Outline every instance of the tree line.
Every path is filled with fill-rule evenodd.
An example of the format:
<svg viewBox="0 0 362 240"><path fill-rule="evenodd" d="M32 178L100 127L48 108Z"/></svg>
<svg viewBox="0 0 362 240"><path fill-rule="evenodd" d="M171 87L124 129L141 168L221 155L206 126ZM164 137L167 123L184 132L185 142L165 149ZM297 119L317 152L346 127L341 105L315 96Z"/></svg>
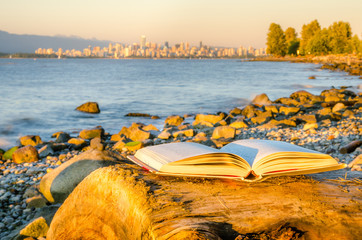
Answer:
<svg viewBox="0 0 362 240"><path fill-rule="evenodd" d="M267 36L267 53L275 56L296 55L316 55L339 54L362 54L362 42L356 33L353 37L351 28L349 23L341 21L335 22L327 28L322 29L318 21L314 20L308 24L303 25L300 38L298 38L297 33L294 28L290 27L284 31L279 24L271 23L269 29Z"/></svg>

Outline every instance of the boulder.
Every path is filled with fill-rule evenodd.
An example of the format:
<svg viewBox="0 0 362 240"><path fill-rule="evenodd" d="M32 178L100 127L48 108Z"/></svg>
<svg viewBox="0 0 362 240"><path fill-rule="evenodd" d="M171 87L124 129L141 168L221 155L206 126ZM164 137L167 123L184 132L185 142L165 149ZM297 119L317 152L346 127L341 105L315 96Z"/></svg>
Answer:
<svg viewBox="0 0 362 240"><path fill-rule="evenodd" d="M28 237L39 238L44 237L46 236L49 229L49 227L45 219L46 218L40 217L36 219L35 219L24 228L20 231L20 235L23 236Z"/></svg>
<svg viewBox="0 0 362 240"><path fill-rule="evenodd" d="M118 142L117 140L117 143L113 145L113 149L120 151L122 151L124 147L128 141L124 138L122 140L121 138Z"/></svg>
<svg viewBox="0 0 362 240"><path fill-rule="evenodd" d="M346 107L343 103L338 103L332 108L332 112L336 112L343 111L347 108Z"/></svg>
<svg viewBox="0 0 362 240"><path fill-rule="evenodd" d="M100 151L103 151L104 150L104 146L102 142L101 138L97 137L95 138L93 138L90 142L90 147L94 149L96 149Z"/></svg>
<svg viewBox="0 0 362 240"><path fill-rule="evenodd" d="M211 125L214 125L222 120L223 120L223 115L219 115L205 114L197 114L193 123L193 125L197 125L199 124L204 125L201 123L211 123Z"/></svg>
<svg viewBox="0 0 362 240"><path fill-rule="evenodd" d="M314 95L304 90L300 90L295 92L290 95L290 98L294 99L302 103L303 104L308 102L311 101Z"/></svg>
<svg viewBox="0 0 362 240"><path fill-rule="evenodd" d="M77 107L76 110L83 112L89 113L93 113L95 114L100 113L100 110L97 102L87 102Z"/></svg>
<svg viewBox="0 0 362 240"><path fill-rule="evenodd" d="M238 129L242 128L246 128L249 126L244 122L245 121L241 119L237 119L237 120L233 122L228 126Z"/></svg>
<svg viewBox="0 0 362 240"><path fill-rule="evenodd" d="M192 129L188 129L179 131L173 133L173 137L176 138L179 136L193 137L194 135L194 130Z"/></svg>
<svg viewBox="0 0 362 240"><path fill-rule="evenodd" d="M268 129L277 128L282 127L280 128L291 127L296 127L296 125L295 121L289 119L277 120L273 119L269 121L269 122L257 127L259 129Z"/></svg>
<svg viewBox="0 0 362 240"><path fill-rule="evenodd" d="M84 139L80 138L72 138L67 141L69 142L67 143L72 144L73 148L76 149L81 149L87 145L87 143Z"/></svg>
<svg viewBox="0 0 362 240"><path fill-rule="evenodd" d="M315 129L318 128L318 124L316 123L306 123L305 125L304 123L303 130Z"/></svg>
<svg viewBox="0 0 362 240"><path fill-rule="evenodd" d="M258 115L258 116L251 118L251 122L254 124L263 124L269 121L273 118L273 115L271 111L265 111L267 112L263 112Z"/></svg>
<svg viewBox="0 0 362 240"><path fill-rule="evenodd" d="M85 129L80 132L79 135L80 138L88 140L96 137L102 138L104 134L104 129L100 127L96 127L98 128L90 129Z"/></svg>
<svg viewBox="0 0 362 240"><path fill-rule="evenodd" d="M184 120L184 118L180 116L176 115L172 116L168 116L165 120L165 124L166 128L168 126L177 126L181 124Z"/></svg>
<svg viewBox="0 0 362 240"><path fill-rule="evenodd" d="M46 206L47 201L43 196L39 195L35 196L34 196L26 199L27 208L41 208L45 206Z"/></svg>
<svg viewBox="0 0 362 240"><path fill-rule="evenodd" d="M254 105L247 105L247 106L243 108L242 112L243 113L241 114L247 118L251 118L261 113L261 111L257 109L256 109Z"/></svg>
<svg viewBox="0 0 362 240"><path fill-rule="evenodd" d="M125 148L129 151L133 152L138 150L144 147L144 146L143 142L137 141L132 141L134 142L129 142L124 145L124 149Z"/></svg>
<svg viewBox="0 0 362 240"><path fill-rule="evenodd" d="M40 182L40 191L43 195L49 202L56 203L60 203L64 201L67 197L80 182L93 171L99 168L116 164L117 156L116 154L108 151L100 151L96 149L91 149L79 155L72 158L61 165L57 168L50 172L45 175Z"/></svg>
<svg viewBox="0 0 362 240"><path fill-rule="evenodd" d="M58 143L62 143L66 142L71 138L69 134L64 132L59 132L61 133L57 134L55 142Z"/></svg>
<svg viewBox="0 0 362 240"><path fill-rule="evenodd" d="M54 155L54 151L53 150L49 144L48 144L44 146L40 149L39 148L38 154L39 152L39 158L43 158L45 157Z"/></svg>
<svg viewBox="0 0 362 240"><path fill-rule="evenodd" d="M3 155L2 159L4 160L8 160L12 159L12 156L15 151L20 147L17 146L15 146L11 148L6 151L5 152Z"/></svg>
<svg viewBox="0 0 362 240"><path fill-rule="evenodd" d="M163 139L166 140L170 138L171 137L171 133L167 130L165 130L161 132L158 136L159 139Z"/></svg>
<svg viewBox="0 0 362 240"><path fill-rule="evenodd" d="M36 148L30 145L27 145L27 146L17 149L12 155L13 162L20 164L20 163L29 162L35 162L39 160L39 157L38 152Z"/></svg>
<svg viewBox="0 0 362 240"><path fill-rule="evenodd" d="M242 109L235 107L237 108L232 109L229 113L229 114L233 115L233 116L242 114Z"/></svg>
<svg viewBox="0 0 362 240"><path fill-rule="evenodd" d="M287 116L291 116L294 115L300 111L300 108L298 107L286 107L282 106L281 108L280 106L279 112Z"/></svg>
<svg viewBox="0 0 362 240"><path fill-rule="evenodd" d="M202 132L198 133L198 134L194 136L193 141L198 142L205 141L209 140L207 137L206 133Z"/></svg>
<svg viewBox="0 0 362 240"><path fill-rule="evenodd" d="M268 106L264 106L265 111L270 111L277 114L279 113L278 107L274 105L266 105Z"/></svg>
<svg viewBox="0 0 362 240"><path fill-rule="evenodd" d="M295 119L300 123L316 123L317 121L316 116L313 114L302 114L304 115L299 115L292 118Z"/></svg>
<svg viewBox="0 0 362 240"><path fill-rule="evenodd" d="M296 100L291 98L282 97L284 98L280 98L278 99L273 103L278 103L289 106L297 106L301 104Z"/></svg>
<svg viewBox="0 0 362 240"><path fill-rule="evenodd" d="M155 131L159 131L158 128L151 124L148 125L143 127L142 126L142 130L147 131L153 131L151 130Z"/></svg>
<svg viewBox="0 0 362 240"><path fill-rule="evenodd" d="M125 138L125 136L122 136L118 134L115 134L111 135L110 141L117 142L121 140L123 138Z"/></svg>
<svg viewBox="0 0 362 240"><path fill-rule="evenodd" d="M272 102L269 98L265 93L263 93L258 95L252 100L252 104L259 106L270 105Z"/></svg>
<svg viewBox="0 0 362 240"><path fill-rule="evenodd" d="M40 137L36 135L28 135L24 136L19 139L22 146L23 144L23 146L30 145L35 146L39 144L43 143Z"/></svg>
<svg viewBox="0 0 362 240"><path fill-rule="evenodd" d="M227 139L230 138L234 138L236 133L236 132L235 128L228 126L220 126L215 128L212 135L212 139L216 139L223 138Z"/></svg>

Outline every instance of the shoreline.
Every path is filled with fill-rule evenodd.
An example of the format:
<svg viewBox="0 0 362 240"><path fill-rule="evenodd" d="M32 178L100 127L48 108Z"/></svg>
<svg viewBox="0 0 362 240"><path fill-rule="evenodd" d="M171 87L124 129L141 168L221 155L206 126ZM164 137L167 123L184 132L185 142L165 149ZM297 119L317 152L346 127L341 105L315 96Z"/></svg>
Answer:
<svg viewBox="0 0 362 240"><path fill-rule="evenodd" d="M337 173L325 174L326 178L333 180L344 179L352 182L356 179L361 180L361 163L352 164L354 160L358 158L362 152L360 147L349 153L341 153L342 148L354 141L361 141L362 129L360 125L362 121L362 93L356 94L346 89L329 89L322 91L320 95L312 95L306 91L298 91L288 96L280 98L272 102L265 94L258 95L250 104L243 108L235 108L228 112L223 112L212 114L195 114L193 123L185 123L185 118L190 116L170 116L166 119L163 129L158 129L151 124L147 125L135 123L130 126L125 126L117 133L106 133L106 129L99 127L92 129L83 129L78 135L61 132L53 133L54 141L43 142L40 136L28 136L22 145L16 146L20 148L30 144L36 149L39 160L17 164L10 159L1 161L1 172L0 177L1 215L3 219L0 223L0 238L13 234L17 234L36 217L52 215L59 205L50 203L48 199L39 193L39 183L47 174L84 152L95 150L112 152L118 155L118 163L127 163L126 156L133 153L138 149L146 146L179 141L194 141L212 147L219 148L232 141L240 139L268 139L289 142L310 149L329 154L341 162L349 164L349 168ZM38 205L31 201L33 197L37 197Z"/></svg>

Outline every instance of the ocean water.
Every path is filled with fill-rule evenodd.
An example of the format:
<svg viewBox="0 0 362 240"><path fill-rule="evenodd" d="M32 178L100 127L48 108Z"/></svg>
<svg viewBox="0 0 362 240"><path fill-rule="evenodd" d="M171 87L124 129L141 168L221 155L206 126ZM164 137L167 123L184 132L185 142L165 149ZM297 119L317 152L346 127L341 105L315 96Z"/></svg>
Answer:
<svg viewBox="0 0 362 240"><path fill-rule="evenodd" d="M116 133L124 126L129 126L133 122L151 123L162 128L165 117L174 114L215 113L219 111L227 111L235 107L242 107L252 100L255 95L265 93L273 100L303 89L318 95L323 90L331 87L352 86L351 90L358 91L357 86L362 83L358 77L350 76L343 72L334 72L319 69L320 65L303 63L273 62L243 62L239 60L177 60L129 59L125 60L103 59L0 59L0 147L6 148L14 145L20 136L29 134L40 135L42 139L49 140L52 133L64 130L74 136L82 129L102 126L110 134ZM73 110L78 106L88 101L98 102L101 110L101 114L91 114L83 113ZM126 117L124 115L131 112L147 113L160 116L160 120ZM312 75L317 77L313 80L307 79Z"/></svg>

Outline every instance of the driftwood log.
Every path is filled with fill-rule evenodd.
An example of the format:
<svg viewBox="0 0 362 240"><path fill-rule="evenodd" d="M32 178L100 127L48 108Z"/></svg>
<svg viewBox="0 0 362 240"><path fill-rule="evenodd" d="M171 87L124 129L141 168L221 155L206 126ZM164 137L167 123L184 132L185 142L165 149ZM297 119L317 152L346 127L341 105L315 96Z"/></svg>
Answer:
<svg viewBox="0 0 362 240"><path fill-rule="evenodd" d="M362 141L360 140L356 140L340 148L340 153L344 154L351 153L356 150L356 149L362 145Z"/></svg>
<svg viewBox="0 0 362 240"><path fill-rule="evenodd" d="M361 181L323 180L331 177L328 173L320 175L271 178L263 182L253 183L214 179L163 177L148 173L133 165L124 164L96 170L81 182L63 204L54 217L46 239L210 239L358 239L362 234ZM333 172L333 179L345 175L346 169Z"/></svg>

